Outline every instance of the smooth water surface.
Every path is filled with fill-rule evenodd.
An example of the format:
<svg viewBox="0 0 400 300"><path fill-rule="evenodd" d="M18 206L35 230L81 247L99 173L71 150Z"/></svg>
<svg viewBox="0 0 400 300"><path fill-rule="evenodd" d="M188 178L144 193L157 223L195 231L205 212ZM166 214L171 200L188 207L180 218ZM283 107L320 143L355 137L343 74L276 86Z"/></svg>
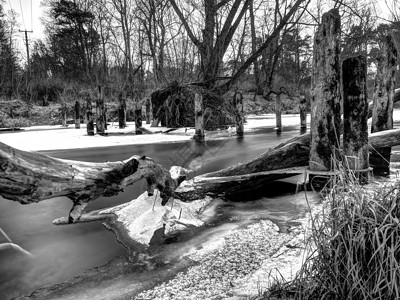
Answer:
<svg viewBox="0 0 400 300"><path fill-rule="evenodd" d="M46 284L62 282L91 268L105 264L114 257L125 254L126 250L116 241L113 233L107 230L98 222L61 226L51 225L54 219L67 215L71 207L71 201L65 198L59 198L25 206L15 202L3 200L0 196L0 226L14 242L33 254L33 260L4 252L0 258L0 298L14 290L13 296L30 292L37 288ZM179 165L195 170L196 175L221 169L234 164L248 160L264 152L269 148L299 134L298 128L290 128L278 135L274 130L261 129L240 139L234 137L207 141L203 144L198 144L193 141L178 143L119 146L71 150L49 151L43 153L54 157L66 159L97 162L124 160L133 155L147 155L168 169L171 165ZM242 220L269 219L279 222L299 215L304 211L305 203L297 203L291 194L295 192L295 185L283 182L266 185L265 194L253 200L250 194L247 202L218 202L217 215L221 221L202 230L201 234L187 240L180 248L197 246L206 241L233 228L244 224ZM125 192L110 198L102 198L90 205L89 209L96 209L115 205L129 201L135 198L145 190L145 182L138 182L126 189ZM7 241L0 235L0 243Z"/></svg>

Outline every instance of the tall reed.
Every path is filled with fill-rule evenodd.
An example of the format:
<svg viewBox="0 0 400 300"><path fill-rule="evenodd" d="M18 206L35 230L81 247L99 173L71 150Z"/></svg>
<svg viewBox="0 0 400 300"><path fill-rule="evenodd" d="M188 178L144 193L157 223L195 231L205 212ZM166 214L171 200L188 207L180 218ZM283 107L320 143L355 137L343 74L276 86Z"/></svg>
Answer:
<svg viewBox="0 0 400 300"><path fill-rule="evenodd" d="M336 163L340 174L336 177L337 181L327 192L325 196L328 201L328 209L318 216L312 216L312 234L308 245L310 250L301 269L293 281L276 285L277 289L272 288L265 294L264 299L288 298L295 299L400 299L400 194L400 182L371 190L359 184L355 174L344 169L342 163Z"/></svg>

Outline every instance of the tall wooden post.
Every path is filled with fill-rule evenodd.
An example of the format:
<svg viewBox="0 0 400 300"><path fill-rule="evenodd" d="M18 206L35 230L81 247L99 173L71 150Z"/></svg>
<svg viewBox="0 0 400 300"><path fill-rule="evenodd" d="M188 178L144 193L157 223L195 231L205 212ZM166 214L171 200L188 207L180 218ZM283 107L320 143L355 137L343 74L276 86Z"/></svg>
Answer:
<svg viewBox="0 0 400 300"><path fill-rule="evenodd" d="M203 106L203 102L202 95L199 93L195 93L194 101L195 109L195 132L194 139L197 141L203 141L204 139L204 125Z"/></svg>
<svg viewBox="0 0 400 300"><path fill-rule="evenodd" d="M375 80L373 99L371 133L392 129L393 127L393 106L395 90L395 83L397 60L397 49L393 37L390 35L385 37L385 42L383 45L383 51L377 60L378 64ZM373 166L374 174L386 176L390 174L389 167L390 161L391 147L386 147L373 150L370 157L370 164Z"/></svg>
<svg viewBox="0 0 400 300"><path fill-rule="evenodd" d="M357 56L343 61L342 71L343 81L343 150L345 157L345 164L350 170L354 170L359 177L361 183L368 183L369 152L368 139L368 105L366 81L367 71L367 62L365 56Z"/></svg>
<svg viewBox="0 0 400 300"><path fill-rule="evenodd" d="M143 117L142 116L142 108L141 104L137 99L137 102L135 104L135 133L138 134L142 134L142 132L140 129L142 126Z"/></svg>
<svg viewBox="0 0 400 300"><path fill-rule="evenodd" d="M146 124L150 124L151 119L150 115L151 109L151 104L150 99L146 99L145 107L146 111Z"/></svg>
<svg viewBox="0 0 400 300"><path fill-rule="evenodd" d="M80 128L81 117L80 116L81 114L80 103L81 102L77 101L75 103L75 128L78 129Z"/></svg>
<svg viewBox="0 0 400 300"><path fill-rule="evenodd" d="M106 125L105 114L106 116L105 111L104 97L103 90L101 86L99 86L98 89L98 97L96 103L96 118L97 116L96 123L96 132L101 135L105 134Z"/></svg>
<svg viewBox="0 0 400 300"><path fill-rule="evenodd" d="M275 102L275 107L276 123L277 131L278 133L282 131L282 119L281 117L282 113L282 109L281 94L279 91L276 95Z"/></svg>
<svg viewBox="0 0 400 300"><path fill-rule="evenodd" d="M119 105L118 109L119 117L119 128L122 129L126 127L126 93L125 95L121 92L120 91L119 98Z"/></svg>
<svg viewBox="0 0 400 300"><path fill-rule="evenodd" d="M305 132L307 128L307 103L305 95L300 95L300 103L299 107L300 111L300 126L301 132Z"/></svg>
<svg viewBox="0 0 400 300"><path fill-rule="evenodd" d="M313 64L312 80L311 117L311 131L310 160L309 165L311 171L328 171L332 169L331 160L335 148L339 148L340 124L341 124L340 111L340 101L341 97L340 88L340 39L341 25L339 12L337 9L333 9L323 15L321 23L315 35L314 43Z"/></svg>
<svg viewBox="0 0 400 300"><path fill-rule="evenodd" d="M244 113L243 100L243 96L241 92L237 90L234 95L233 100L233 104L235 112L235 120L236 132L238 136L243 136L244 132Z"/></svg>
<svg viewBox="0 0 400 300"><path fill-rule="evenodd" d="M92 106L91 97L88 95L86 98L86 111L87 129L87 133L89 136L93 136L94 134L94 124L93 117Z"/></svg>
<svg viewBox="0 0 400 300"><path fill-rule="evenodd" d="M65 100L63 100L61 106L61 116L62 126L67 127L67 106Z"/></svg>

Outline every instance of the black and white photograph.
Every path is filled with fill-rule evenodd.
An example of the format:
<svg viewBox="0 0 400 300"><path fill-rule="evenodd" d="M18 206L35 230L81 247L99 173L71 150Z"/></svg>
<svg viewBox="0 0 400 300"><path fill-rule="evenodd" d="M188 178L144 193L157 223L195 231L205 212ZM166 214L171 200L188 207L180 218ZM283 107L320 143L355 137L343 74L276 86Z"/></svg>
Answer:
<svg viewBox="0 0 400 300"><path fill-rule="evenodd" d="M400 0L0 0L0 300L399 300L400 295Z"/></svg>

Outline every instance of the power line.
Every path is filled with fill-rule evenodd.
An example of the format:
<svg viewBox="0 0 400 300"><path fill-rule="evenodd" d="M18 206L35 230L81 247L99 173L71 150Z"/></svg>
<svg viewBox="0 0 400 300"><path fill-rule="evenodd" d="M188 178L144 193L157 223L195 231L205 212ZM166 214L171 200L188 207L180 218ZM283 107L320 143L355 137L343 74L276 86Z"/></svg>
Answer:
<svg viewBox="0 0 400 300"><path fill-rule="evenodd" d="M20 7L21 13L22 18L25 30L26 30L26 27L24 17L23 11L22 7L21 0L19 0Z"/></svg>

